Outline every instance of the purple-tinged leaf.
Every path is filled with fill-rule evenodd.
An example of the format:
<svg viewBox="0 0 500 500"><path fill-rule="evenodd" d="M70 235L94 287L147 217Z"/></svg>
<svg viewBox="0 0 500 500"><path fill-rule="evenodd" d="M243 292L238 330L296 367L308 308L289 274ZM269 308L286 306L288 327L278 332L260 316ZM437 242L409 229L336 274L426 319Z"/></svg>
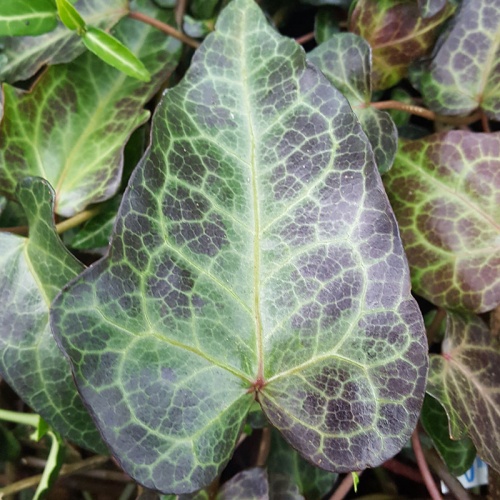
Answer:
<svg viewBox="0 0 500 500"><path fill-rule="evenodd" d="M371 147L346 99L307 61L301 46L275 32L254 0L233 0L219 17L216 30L205 39L180 85L165 93L153 120L152 145L134 172L122 201L108 254L64 289L52 308L52 330L73 366L76 383L109 447L126 472L147 487L170 493L189 493L211 484L230 458L254 400L258 400L269 420L306 459L327 470L351 471L376 466L399 451L416 425L424 393L427 365L427 348L421 314L410 292L409 273L397 226L374 162Z"/></svg>
<svg viewBox="0 0 500 500"><path fill-rule="evenodd" d="M480 313L488 311L500 304L500 133L484 134L465 131L451 131L430 136L414 141L402 142L392 170L384 176L384 182L396 215L410 265L414 291L438 306L450 309L464 309Z"/></svg>
<svg viewBox="0 0 500 500"><path fill-rule="evenodd" d="M412 62L424 56L432 49L441 25L453 12L452 6L448 6L434 16L425 19L421 17L417 3L413 0L358 0L350 17L349 30L365 38L371 46L373 54L373 67L372 80L373 88L377 90L385 89L394 85L406 75L408 67Z"/></svg>
<svg viewBox="0 0 500 500"><path fill-rule="evenodd" d="M261 468L251 468L243 471L237 474L222 486L217 495L217 500L269 500L269 489L267 473L265 469Z"/></svg>
<svg viewBox="0 0 500 500"><path fill-rule="evenodd" d="M450 435L452 439L458 439L469 435L476 448L479 456L496 470L500 472L500 448L495 444L500 442L500 340L491 333L485 323L475 315L460 315L449 311L447 319L447 331L441 355L431 355L427 392L439 401L445 408L449 419Z"/></svg>
<svg viewBox="0 0 500 500"><path fill-rule="evenodd" d="M423 66L416 75L416 85L421 89L426 105L436 112L445 115L467 115L478 107L483 108L489 117L496 120L500 120L500 0L479 1L475 0L463 0L460 9L454 18L451 28L445 32L437 45L437 50L428 64Z"/></svg>

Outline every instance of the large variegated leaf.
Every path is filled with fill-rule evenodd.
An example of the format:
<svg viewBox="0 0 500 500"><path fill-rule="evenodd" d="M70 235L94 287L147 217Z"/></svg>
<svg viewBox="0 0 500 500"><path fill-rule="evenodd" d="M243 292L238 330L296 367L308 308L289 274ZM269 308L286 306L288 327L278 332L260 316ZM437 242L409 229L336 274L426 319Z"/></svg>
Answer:
<svg viewBox="0 0 500 500"><path fill-rule="evenodd" d="M384 173L391 168L397 148L397 133L396 126L387 112L375 109L370 106L372 94L371 89L371 50L369 45L362 37L349 33L340 33L333 36L308 54L309 61L316 65L332 83L336 87L341 91L348 100L361 123L363 130L367 135L374 152L377 165L380 173Z"/></svg>
<svg viewBox="0 0 500 500"><path fill-rule="evenodd" d="M459 11L454 18L452 27L444 35L437 45L438 49L427 67L419 77L419 85L427 105L436 112L447 115L466 115L480 106L493 119L500 120L500 0L483 1L471 0L463 0Z"/></svg>
<svg viewBox="0 0 500 500"><path fill-rule="evenodd" d="M500 448L495 444L500 442L500 340L492 335L485 323L478 317L471 315L461 315L454 313L448 313L447 322L447 331L441 355L431 355L428 387L427 391L443 405L448 413L451 437L455 440L467 435L472 439L479 456L500 472Z"/></svg>
<svg viewBox="0 0 500 500"><path fill-rule="evenodd" d="M358 0L355 5L350 18L349 29L367 40L371 46L373 53L373 86L376 90L390 88L406 75L408 67L412 62L428 53L432 48L437 37L440 25L450 16L453 10L449 5L430 18L420 17L419 7L415 0Z"/></svg>
<svg viewBox="0 0 500 500"><path fill-rule="evenodd" d="M0 50L0 81L13 82L17 80L24 80L32 76L45 64L58 64L72 61L86 49L77 33L69 30L60 23L58 27L49 33L39 36L11 37L1 39ZM120 18L127 14L128 0L79 0L77 6L78 10L89 25L99 27L103 29L109 29L118 22Z"/></svg>
<svg viewBox="0 0 500 500"><path fill-rule="evenodd" d="M453 309L460 308L478 312L486 312L500 304L500 133L484 134L465 131L452 131L425 137L414 141L402 142L393 169L383 177L399 224L410 265L414 290L438 306Z"/></svg>
<svg viewBox="0 0 500 500"><path fill-rule="evenodd" d="M103 62L91 53L86 53L73 63L51 67L38 81L31 92L25 93L5 84L5 112L0 127L0 192L13 195L17 181L27 175L38 175L48 180L56 189L56 212L65 216L70 216L83 209L86 205L110 198L116 191L120 183L123 158L123 149L129 136L150 114L142 108L164 79L176 67L181 44L148 25L124 18L119 24L116 34L144 63L152 75L152 82L145 83L127 76ZM147 0L135 0L133 7L167 22L173 22L173 11L163 11Z"/></svg>
<svg viewBox="0 0 500 500"><path fill-rule="evenodd" d="M410 294L408 271L397 228L367 140L346 100L319 71L306 63L304 52L295 42L276 33L253 0L233 0L219 18L216 31L207 37L181 84L167 92L154 117L151 149L134 172L122 202L108 256L71 283L56 300L51 314L54 334L72 362L77 385L114 455L128 473L148 487L172 493L190 492L210 483L228 461L252 403L257 398L271 422L299 452L315 464L328 470L351 471L379 464L399 450L415 426L423 396L427 366L426 345L421 316Z"/></svg>
<svg viewBox="0 0 500 500"><path fill-rule="evenodd" d="M0 374L30 407L38 413L58 432L83 447L99 450L105 449L95 427L79 397L72 379L68 361L63 357L52 336L49 325L49 306L55 296L63 286L83 270L83 266L65 249L55 231L52 211L55 194L45 180L34 178L28 178L19 185L17 196L27 215L30 229L30 238L0 232L0 345Z"/></svg>

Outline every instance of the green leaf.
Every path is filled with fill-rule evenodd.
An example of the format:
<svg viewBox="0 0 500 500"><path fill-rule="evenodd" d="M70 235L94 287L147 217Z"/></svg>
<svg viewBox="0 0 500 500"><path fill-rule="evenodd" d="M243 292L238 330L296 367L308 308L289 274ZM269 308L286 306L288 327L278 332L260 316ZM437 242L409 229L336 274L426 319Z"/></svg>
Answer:
<svg viewBox="0 0 500 500"><path fill-rule="evenodd" d="M65 453L65 449L62 437L56 433L49 431L48 434L51 440L51 448L39 483L34 496L33 495L33 500L39 500L45 497L55 481L57 480L60 470L64 462Z"/></svg>
<svg viewBox="0 0 500 500"><path fill-rule="evenodd" d="M189 36L195 38L203 38L213 31L214 27L214 20L211 19L207 20L197 20L192 17L186 14L183 19L183 31Z"/></svg>
<svg viewBox="0 0 500 500"><path fill-rule="evenodd" d="M88 49L108 64L128 75L142 81L149 82L151 78L150 74L139 59L125 46L115 38L107 33L97 28L89 27L86 31L82 38L85 45Z"/></svg>
<svg viewBox="0 0 500 500"><path fill-rule="evenodd" d="M427 434L431 437L436 449L452 474L458 476L464 474L472 465L476 457L476 450L470 438L467 437L457 440L450 439L448 420L446 412L442 405L433 397L426 395L422 409L421 420L423 426Z"/></svg>
<svg viewBox="0 0 500 500"><path fill-rule="evenodd" d="M321 7L316 14L314 28L316 43L321 44L325 42L340 31L339 21L336 17L337 9L330 7Z"/></svg>
<svg viewBox="0 0 500 500"><path fill-rule="evenodd" d="M75 380L113 454L127 472L144 485L170 494L199 490L214 480L229 459L254 399L258 399L269 420L303 456L327 470L358 470L377 465L399 451L415 426L423 399L427 365L426 346L422 317L410 292L409 275L397 228L367 140L345 98L305 58L304 51L295 42L276 33L253 0L233 0L219 17L216 30L204 40L181 84L165 93L153 120L152 145L134 173L123 198L108 255L86 271L59 295L52 309L52 329L73 365Z"/></svg>
<svg viewBox="0 0 500 500"><path fill-rule="evenodd" d="M433 16L439 13L445 8L447 4L447 0L417 0L417 2L419 9L420 16L423 18L428 18Z"/></svg>
<svg viewBox="0 0 500 500"><path fill-rule="evenodd" d="M18 80L25 80L31 77L45 64L58 64L70 62L86 50L78 34L70 31L63 25L59 25L56 29L49 33L36 37L29 36L25 37L13 37L2 39L3 50L0 50L0 81L14 82ZM87 21L89 25L103 29L108 29L115 25L128 11L128 0L78 0L78 6L79 12ZM7 1L16 4L18 0ZM55 4L50 0L55 11Z"/></svg>
<svg viewBox="0 0 500 500"><path fill-rule="evenodd" d="M59 16L61 20L66 27L71 30L76 30L81 35L85 31L86 27L85 22L78 12L68 0L56 0L57 10Z"/></svg>
<svg viewBox="0 0 500 500"><path fill-rule="evenodd" d="M52 0L4 0L0 5L0 36L34 36L43 34L51 31L55 29L57 25L57 12Z"/></svg>
<svg viewBox="0 0 500 500"><path fill-rule="evenodd" d="M237 474L222 486L217 496L217 500L269 500L269 488L267 474L266 470L258 467L245 470Z"/></svg>
<svg viewBox="0 0 500 500"><path fill-rule="evenodd" d="M451 439L459 439L465 436L469 436L476 448L479 456L496 470L500 471L500 447L491 444L500 442L500 340L491 333L485 323L475 315L460 315L449 311L447 319L447 333L443 346L441 355L431 355L427 392L439 401L445 408L449 419L450 435Z"/></svg>
<svg viewBox="0 0 500 500"><path fill-rule="evenodd" d="M21 453L21 446L19 442L12 432L0 423L0 462L12 462L17 460Z"/></svg>
<svg viewBox="0 0 500 500"><path fill-rule="evenodd" d="M72 380L68 362L61 354L51 334L48 322L48 312L50 303L62 287L82 270L83 266L64 248L55 231L52 213L54 194L47 182L36 178L29 178L20 183L17 194L29 220L30 237L26 238L8 233L0 233L0 330L0 373L5 380L33 410L40 414L54 429L79 445L87 448L100 450L104 449L98 433L87 412L82 404Z"/></svg>
<svg viewBox="0 0 500 500"><path fill-rule="evenodd" d="M445 115L466 115L480 106L489 117L496 120L500 120L500 80L498 76L500 71L500 2L481 2L468 0L462 2L460 9L454 18L452 26L445 32L437 45L437 49L428 66L424 68L416 85L421 89L426 105L436 112Z"/></svg>
<svg viewBox="0 0 500 500"><path fill-rule="evenodd" d="M355 493L357 493L357 490L360 480L359 476L357 472L351 472L351 474L353 482L353 488Z"/></svg>
<svg viewBox="0 0 500 500"><path fill-rule="evenodd" d="M359 36L348 33L340 33L333 36L308 54L308 59L320 69L335 87L339 89L348 100L361 123L363 130L367 135L374 152L377 165L380 173L385 173L390 169L393 163L397 148L397 130L388 113L370 107L371 101L371 49L367 42Z"/></svg>
<svg viewBox="0 0 500 500"><path fill-rule="evenodd" d="M393 169L383 178L396 215L410 265L414 291L438 306L448 309L464 309L480 313L488 311L500 304L500 275L497 271L500 261L500 207L497 196L500 188L500 133L484 134L465 131L452 131L429 136L415 141L401 142Z"/></svg>
<svg viewBox="0 0 500 500"><path fill-rule="evenodd" d="M52 67L42 75L31 92L25 93L4 84L5 112L0 127L0 190L12 197L17 181L27 175L36 175L47 179L55 188L57 195L56 212L67 217L74 215L90 204L111 198L119 188L123 163L123 149L131 133L150 116L142 107L156 92L161 84L177 65L181 44L150 26L128 18L121 21L116 34L142 58L153 77L150 83L145 84L123 74L89 53L70 64ZM162 11L147 0L132 2L133 7L164 21L173 20L172 12Z"/></svg>
<svg viewBox="0 0 500 500"><path fill-rule="evenodd" d="M393 86L405 76L410 63L426 55L432 48L438 34L440 26L453 12L453 8L448 6L437 14L429 18L420 17L419 8L415 0L358 0L350 17L349 30L365 38L371 46L373 54L373 67L372 80L374 89L386 89Z"/></svg>
<svg viewBox="0 0 500 500"><path fill-rule="evenodd" d="M215 15L217 6L220 0L191 0L189 7L191 12L195 18L200 19L210 19Z"/></svg>
<svg viewBox="0 0 500 500"><path fill-rule="evenodd" d="M322 498L332 489L333 485L337 478L337 474L326 471L314 466L305 460L280 436L278 432L273 430L271 440L271 448L267 463L268 473L272 483L275 475L291 479L291 484L296 485L300 494L306 498Z"/></svg>

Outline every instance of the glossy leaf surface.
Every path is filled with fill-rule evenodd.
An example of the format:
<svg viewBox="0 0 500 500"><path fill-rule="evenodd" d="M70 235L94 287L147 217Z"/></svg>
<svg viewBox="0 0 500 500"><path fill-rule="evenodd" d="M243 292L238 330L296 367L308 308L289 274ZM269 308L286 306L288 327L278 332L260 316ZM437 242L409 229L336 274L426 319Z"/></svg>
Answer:
<svg viewBox="0 0 500 500"><path fill-rule="evenodd" d="M476 450L470 438L466 437L456 440L450 438L448 419L446 412L442 405L433 397L426 395L422 409L421 420L423 426L426 432L431 438L437 451L445 463L450 473L458 477L466 472L472 466L476 456Z"/></svg>
<svg viewBox="0 0 500 500"><path fill-rule="evenodd" d="M0 36L23 36L25 35L34 36L49 32L55 29L57 25L57 12L52 0L16 0L14 1L3 1L0 5Z"/></svg>
<svg viewBox="0 0 500 500"><path fill-rule="evenodd" d="M414 291L439 306L450 309L460 308L478 312L486 312L500 304L500 134L484 134L465 131L453 131L425 137L415 141L402 142L392 170L383 178L396 215L410 265Z"/></svg>
<svg viewBox="0 0 500 500"><path fill-rule="evenodd" d="M99 29L89 27L86 31L82 38L85 45L88 49L108 64L126 74L142 81L149 82L151 78L149 73L142 63L130 50L114 37Z"/></svg>
<svg viewBox="0 0 500 500"><path fill-rule="evenodd" d="M320 69L336 88L340 90L348 100L360 121L362 127L369 139L375 155L375 159L380 173L384 173L389 170L393 163L397 148L397 130L391 118L387 112L378 110L370 107L371 99L371 49L367 42L359 36L349 33L335 34L324 43L320 45L308 54L308 59Z"/></svg>
<svg viewBox="0 0 500 500"><path fill-rule="evenodd" d="M479 456L496 470L500 471L500 448L491 444L500 442L500 340L493 336L484 322L476 316L448 313L446 338L443 342L443 355L431 355L428 386L426 390L444 406L449 417L450 433L452 438L459 439L466 435L470 437L476 448Z"/></svg>
<svg viewBox="0 0 500 500"><path fill-rule="evenodd" d="M421 17L417 3L413 0L358 0L350 17L349 30L365 38L369 43L373 52L373 89L385 89L394 85L406 75L408 67L411 63L427 54L433 46L440 26L452 12L451 6L446 8L434 16L426 19Z"/></svg>
<svg viewBox="0 0 500 500"><path fill-rule="evenodd" d="M166 93L154 117L151 148L134 173L122 201L108 256L82 274L57 298L52 313L53 331L73 364L77 384L115 456L127 472L146 486L170 493L192 492L210 483L227 463L254 399L258 398L268 418L306 458L325 469L346 471L377 465L400 450L416 423L424 391L427 363L422 317L410 293L408 271L396 224L377 171L369 144L346 100L317 69L307 64L303 50L293 41L276 33L253 0L234 0L219 18L217 28L197 51L183 82Z"/></svg>
<svg viewBox="0 0 500 500"><path fill-rule="evenodd" d="M500 120L500 0L483 2L472 0L463 0L459 11L454 18L452 27L445 33L428 67L420 77L420 86L426 105L438 113L452 115L465 115L480 106L493 119Z"/></svg>
<svg viewBox="0 0 500 500"><path fill-rule="evenodd" d="M27 79L35 74L44 64L57 64L69 62L86 50L83 43L77 33L69 30L61 24L54 30L49 33L40 36L14 37L2 39L2 48L0 52L0 59L7 59L4 63L0 65L0 81L12 82ZM127 14L127 0L79 0L77 5L80 13L89 25L103 29L108 29L116 24L120 18ZM53 3L55 11L55 2L50 1Z"/></svg>
<svg viewBox="0 0 500 500"><path fill-rule="evenodd" d="M51 334L48 322L50 303L61 288L83 270L83 266L65 249L55 231L52 212L53 202L53 191L45 180L34 178L28 178L20 184L17 195L28 217L30 232L30 238L0 232L0 325L0 373L7 382L34 411L38 413L57 431L74 442L86 448L105 450L98 433L79 397L71 377L69 364L58 348Z"/></svg>
<svg viewBox="0 0 500 500"><path fill-rule="evenodd" d="M273 430L271 444L270 452L267 463L267 467L270 483L274 483L274 487L277 488L277 482L280 478L275 476L288 478L291 485L296 486L299 493L306 498L323 498L332 488L337 478L337 474L326 471L314 466L305 460L280 436L278 432ZM282 484L286 483L281 479ZM290 485L287 489L291 490Z"/></svg>
<svg viewBox="0 0 500 500"><path fill-rule="evenodd" d="M39 80L31 92L23 93L5 84L5 111L0 127L0 190L12 196L18 180L27 175L37 175L47 179L56 189L56 213L70 217L90 204L109 199L119 187L123 160L123 148L130 135L150 114L142 108L164 79L176 66L180 52L180 43L149 26L130 19L123 19L115 32L144 62L154 78L148 85L126 76L88 52L72 63L50 68ZM138 0L133 6L164 21L173 21L172 11L162 11L147 0Z"/></svg>
<svg viewBox="0 0 500 500"><path fill-rule="evenodd" d="M71 30L78 30L80 35L84 31L86 27L86 23L72 4L69 0L56 0L58 14L61 20L67 28Z"/></svg>

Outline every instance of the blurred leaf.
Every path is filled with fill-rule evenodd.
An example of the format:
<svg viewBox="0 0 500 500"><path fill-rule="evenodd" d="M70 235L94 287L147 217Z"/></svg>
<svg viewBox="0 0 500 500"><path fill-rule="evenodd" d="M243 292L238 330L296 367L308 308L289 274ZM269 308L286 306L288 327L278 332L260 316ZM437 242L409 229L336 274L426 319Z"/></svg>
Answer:
<svg viewBox="0 0 500 500"><path fill-rule="evenodd" d="M447 319L447 332L441 355L431 355L427 392L439 401L446 410L449 420L450 435L452 439L459 439L465 436L469 436L476 448L479 456L496 470L500 471L500 448L495 444L500 442L500 340L490 332L485 323L478 317L470 314L464 315L449 312Z"/></svg>
<svg viewBox="0 0 500 500"><path fill-rule="evenodd" d="M388 112L397 127L402 127L408 124L411 116L408 112L396 109L392 109L388 111ZM405 90L400 87L395 87L391 92L391 99L405 104L414 104L412 96ZM428 135L428 133L425 134Z"/></svg>
<svg viewBox="0 0 500 500"><path fill-rule="evenodd" d="M132 77L148 83L151 79L151 75L140 60L125 46L115 38L107 33L97 28L89 27L82 37L84 43L87 48L105 62L124 73Z"/></svg>
<svg viewBox="0 0 500 500"><path fill-rule="evenodd" d="M78 12L68 0L56 0L58 14L61 20L66 27L71 30L75 30L79 32L79 34L83 33L86 27L85 21L82 18Z"/></svg>
<svg viewBox="0 0 500 500"><path fill-rule="evenodd" d="M375 155L375 159L380 173L385 173L390 169L393 163L397 148L397 130L388 113L371 107L371 84L370 80L371 70L371 58L370 47L367 42L360 37L350 33L340 33L333 36L308 54L308 60L321 70L334 86L340 90L349 101L361 124L363 130L367 135Z"/></svg>
<svg viewBox="0 0 500 500"><path fill-rule="evenodd" d="M269 484L269 499L276 500L305 500L304 496L300 492L298 487L290 476L279 474L270 474L268 482Z"/></svg>
<svg viewBox="0 0 500 500"><path fill-rule="evenodd" d="M273 430L272 435L270 452L267 463L267 468L271 483L275 475L288 477L292 484L298 486L298 491L304 498L321 498L332 489L338 475L321 469L304 460L280 435L277 431Z"/></svg>
<svg viewBox="0 0 500 500"><path fill-rule="evenodd" d="M266 470L258 467L245 470L237 474L223 485L216 496L217 500L269 500L269 488L267 474Z"/></svg>
<svg viewBox="0 0 500 500"><path fill-rule="evenodd" d="M121 21L117 29L117 36L124 40L144 62L153 76L151 83L144 84L117 71L88 52L70 64L52 67L42 75L31 92L25 93L4 84L5 112L0 127L0 191L12 196L17 181L27 175L38 175L48 180L55 188L57 194L56 213L69 217L84 209L87 205L109 199L119 189L123 160L123 149L131 133L150 116L142 107L157 90L168 74L176 67L180 54L181 44L148 25L128 18ZM160 9L147 0L138 0L131 5L163 21L173 21L173 12Z"/></svg>
<svg viewBox="0 0 500 500"><path fill-rule="evenodd" d="M464 0L449 29L443 35L429 64L421 69L421 74L416 76L417 86L421 89L426 105L437 113L445 115L466 115L480 106L491 119L500 120L500 1L490 1Z"/></svg>
<svg viewBox="0 0 500 500"><path fill-rule="evenodd" d="M48 434L51 440L51 448L39 483L34 496L32 500L39 500L45 497L53 484L57 479L61 468L64 462L65 450L63 439L56 433L49 431Z"/></svg>
<svg viewBox="0 0 500 500"><path fill-rule="evenodd" d="M52 0L3 0L0 4L0 36L34 36L49 32L55 29L57 25L57 12Z"/></svg>
<svg viewBox="0 0 500 500"><path fill-rule="evenodd" d="M442 11L446 6L448 0L417 0L418 5L421 18L427 18L432 17Z"/></svg>
<svg viewBox="0 0 500 500"><path fill-rule="evenodd" d="M77 444L86 448L104 450L98 433L79 397L73 382L67 360L62 356L52 336L48 322L48 312L51 301L64 285L84 268L64 247L55 232L52 213L53 201L53 191L45 180L29 177L20 184L17 195L29 219L30 237L26 238L8 233L0 233L0 330L0 373L5 380L33 410L40 414L53 428Z"/></svg>
<svg viewBox="0 0 500 500"><path fill-rule="evenodd" d="M0 424L0 462L9 462L17 460L21 453L21 446L19 442L12 432L5 427L1 422Z"/></svg>
<svg viewBox="0 0 500 500"><path fill-rule="evenodd" d="M306 4L308 4L318 6L336 6L341 7L346 9L349 8L349 7L353 0L301 0L301 3Z"/></svg>
<svg viewBox="0 0 500 500"><path fill-rule="evenodd" d="M195 18L198 19L204 20L212 18L216 13L216 8L220 0L190 0L189 7L190 11Z"/></svg>
<svg viewBox="0 0 500 500"><path fill-rule="evenodd" d="M153 119L152 144L134 172L121 205L108 255L67 286L52 306L52 330L72 363L76 382L106 440L123 469L146 486L170 493L188 493L206 486L220 473L232 454L254 399L258 399L268 419L302 455L324 469L350 471L378 465L402 448L416 424L424 394L427 365L427 348L421 314L410 292L408 268L396 224L375 165L370 145L347 101L316 68L306 63L304 50L293 41L276 33L253 0L233 0L218 18L217 29L204 40L182 82L165 93Z"/></svg>
<svg viewBox="0 0 500 500"><path fill-rule="evenodd" d="M45 64L57 64L70 62L86 50L78 34L69 30L64 26L60 25L50 33L36 37L31 36L6 38L2 40L3 50L0 50L0 59L5 58L4 62L0 65L0 81L14 82L18 80L25 80L32 76ZM104 29L108 29L117 23L119 19L127 14L128 0L79 0L78 7L80 13L90 25Z"/></svg>
<svg viewBox="0 0 500 500"><path fill-rule="evenodd" d="M406 75L408 67L413 61L426 55L432 48L436 39L440 25L453 13L453 9L450 5L431 18L423 19L420 15L418 6L414 0L358 0L350 17L349 30L365 38L371 46L373 54L373 61L372 84L375 89L386 89L393 86Z"/></svg>
<svg viewBox="0 0 500 500"><path fill-rule="evenodd" d="M339 33L340 29L339 25L339 21L336 17L337 12L334 8L326 7L321 7L316 14L314 28L316 41L318 45L323 43L329 39L335 34Z"/></svg>
<svg viewBox="0 0 500 500"><path fill-rule="evenodd" d="M426 395L423 406L421 416L422 425L427 434L431 437L437 451L447 466L452 475L459 476L465 473L472 465L476 457L476 450L470 438L466 437L458 440L454 440L450 438L448 419L446 412L442 405L432 396Z"/></svg>
<svg viewBox="0 0 500 500"><path fill-rule="evenodd" d="M451 131L430 136L414 141L402 142L392 170L384 176L384 182L398 221L410 266L414 291L436 305L448 309L460 308L480 313L488 311L500 304L500 241L499 237L500 219L500 204L497 196L500 191L500 133L484 134L465 131Z"/></svg>
<svg viewBox="0 0 500 500"><path fill-rule="evenodd" d="M183 29L185 33L189 36L193 38L203 38L214 30L214 20L210 19L206 20L197 20L189 15L185 15L183 19Z"/></svg>

